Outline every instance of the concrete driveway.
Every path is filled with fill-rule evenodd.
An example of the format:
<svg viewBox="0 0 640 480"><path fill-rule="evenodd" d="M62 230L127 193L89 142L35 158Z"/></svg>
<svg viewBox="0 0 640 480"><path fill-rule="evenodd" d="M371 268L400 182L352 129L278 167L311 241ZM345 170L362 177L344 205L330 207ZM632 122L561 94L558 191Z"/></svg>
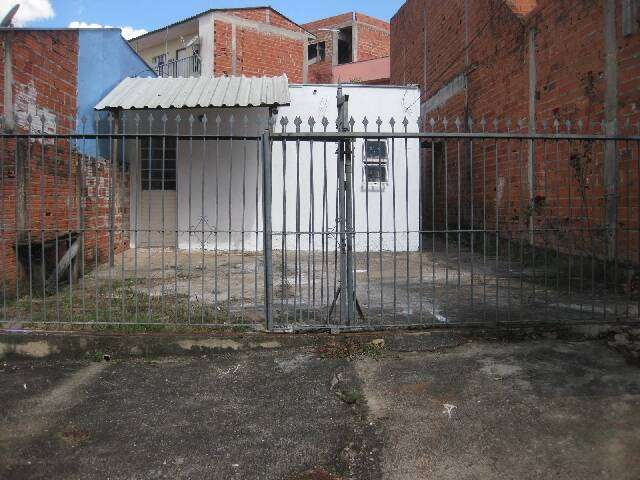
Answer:
<svg viewBox="0 0 640 480"><path fill-rule="evenodd" d="M640 479L640 369L627 364L617 353L597 342L572 343L554 340L507 343L457 339L452 342L433 342L428 333L398 335L383 348L336 337L335 344L172 357L126 359L107 361L37 360L0 360L0 478L5 479L206 479L464 479L479 478Z"/></svg>

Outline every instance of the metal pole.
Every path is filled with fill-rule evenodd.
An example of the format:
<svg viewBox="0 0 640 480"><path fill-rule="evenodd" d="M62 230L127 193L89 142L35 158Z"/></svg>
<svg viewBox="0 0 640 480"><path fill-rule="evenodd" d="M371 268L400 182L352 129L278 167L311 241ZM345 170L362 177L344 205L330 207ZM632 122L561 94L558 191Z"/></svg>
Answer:
<svg viewBox="0 0 640 480"><path fill-rule="evenodd" d="M352 150L350 141L344 141L343 146L345 169L345 176L346 230L346 261L347 259L346 270L347 275L346 280L347 312L347 325L351 325L355 317L355 294L353 246L353 208L352 185ZM347 109L348 96L345 102L345 112Z"/></svg>
<svg viewBox="0 0 640 480"><path fill-rule="evenodd" d="M341 246L340 251L341 281L341 321L346 319L346 325L351 325L355 312L355 296L353 286L353 247L351 234L352 230L353 211L352 196L352 170L351 147L349 140L340 140L339 145L338 173L339 179L339 215ZM349 131L348 124L348 95L343 95L341 86L337 93L338 119L338 129L340 133Z"/></svg>
<svg viewBox="0 0 640 480"><path fill-rule="evenodd" d="M347 300L350 295L345 290L347 286L346 278L348 269L347 265L346 246L345 182L345 146L344 142L341 138L338 143L338 160L337 164L338 186L338 226L340 242L339 251L340 249L340 285L339 289L340 295L340 324L345 318L348 319L348 304ZM339 133L344 131L346 121L344 112L345 102L341 87L339 87L337 92L338 122L337 128Z"/></svg>
<svg viewBox="0 0 640 480"><path fill-rule="evenodd" d="M272 301L272 194L272 182L271 145L270 132L267 128L262 135L262 202L263 226L264 277L265 293L265 317L267 330L272 330L273 326Z"/></svg>

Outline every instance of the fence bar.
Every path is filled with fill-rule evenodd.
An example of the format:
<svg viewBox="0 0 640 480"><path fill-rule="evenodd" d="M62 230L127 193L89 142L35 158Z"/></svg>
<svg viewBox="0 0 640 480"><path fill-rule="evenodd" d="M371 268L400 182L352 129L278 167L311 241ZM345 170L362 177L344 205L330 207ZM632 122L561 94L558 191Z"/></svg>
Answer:
<svg viewBox="0 0 640 480"><path fill-rule="evenodd" d="M264 281L265 311L266 327L268 331L273 331L272 296L273 295L272 286L273 273L272 264L272 166L270 133L268 129L263 133L261 142L262 150L262 206L263 228Z"/></svg>

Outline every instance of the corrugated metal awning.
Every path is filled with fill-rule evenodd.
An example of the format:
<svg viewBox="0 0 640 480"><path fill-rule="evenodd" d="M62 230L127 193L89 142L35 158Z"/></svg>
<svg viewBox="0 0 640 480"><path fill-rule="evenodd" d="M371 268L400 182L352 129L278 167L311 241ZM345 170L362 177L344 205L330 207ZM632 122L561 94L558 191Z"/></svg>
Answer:
<svg viewBox="0 0 640 480"><path fill-rule="evenodd" d="M95 110L118 109L152 109L230 107L256 107L283 106L291 104L287 76L277 77L200 77L178 78L126 78L95 106Z"/></svg>

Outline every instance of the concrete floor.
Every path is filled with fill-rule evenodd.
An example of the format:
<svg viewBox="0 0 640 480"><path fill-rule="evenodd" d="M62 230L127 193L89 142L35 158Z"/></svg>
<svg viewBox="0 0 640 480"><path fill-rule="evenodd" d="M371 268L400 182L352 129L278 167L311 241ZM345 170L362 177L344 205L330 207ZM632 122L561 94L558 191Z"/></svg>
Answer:
<svg viewBox="0 0 640 480"><path fill-rule="evenodd" d="M638 292L623 293L620 285L603 287L588 269L599 264L591 259L572 260L573 264L560 264L552 253L537 252L535 267L529 266L525 258L519 258L517 241L510 246L513 259L506 259L503 252L498 260L476 245L474 252L437 239L425 243L423 252L360 252L355 255L356 294L363 313L352 326L458 325L553 321L560 322L640 321ZM92 270L87 264L87 274L70 287L62 283L58 292L43 300L37 291L31 301L26 297L2 312L2 319L33 319L37 322L100 322L264 325L264 260L262 252L220 252L153 248L128 250L116 255L113 268L103 264ZM339 262L335 252L283 252L273 250L273 309L275 326L283 328L342 324L337 310L328 318L337 285ZM28 285L23 285L21 291L28 292Z"/></svg>
<svg viewBox="0 0 640 480"><path fill-rule="evenodd" d="M63 478L68 479L240 478L245 479L468 479L475 478L638 479L640 470L640 371L602 343L549 340L509 343L442 337L432 333L396 334L383 350L344 347L355 340L336 337L335 347L285 347L278 349L160 358L115 359L109 362L58 360L0 360L0 478L17 479Z"/></svg>
<svg viewBox="0 0 640 480"><path fill-rule="evenodd" d="M523 267L516 262L475 253L437 241L422 252L384 252L358 253L355 258L356 293L364 315L355 322L361 325L425 325L536 321L554 318L559 321L639 320L639 299L604 290L601 285L589 286L590 277L584 264L574 264L571 284L567 284L566 272L554 270L553 257L543 264L539 253L537 268ZM131 249L116 256L113 269L103 264L73 285L73 297L65 285L57 297L74 305L74 319L94 321L94 310L101 321L124 316L125 322L151 321L161 323L227 323L260 324L264 322L264 263L262 253L221 252L149 249ZM328 321L329 308L334 298L338 261L333 251L326 256L320 251L311 254L273 251L273 306L276 326L340 324L336 314ZM33 307L23 299L21 316L25 318ZM59 300L53 295L46 300L51 309ZM36 295L36 305L42 300ZM575 276L582 271L583 277Z"/></svg>

